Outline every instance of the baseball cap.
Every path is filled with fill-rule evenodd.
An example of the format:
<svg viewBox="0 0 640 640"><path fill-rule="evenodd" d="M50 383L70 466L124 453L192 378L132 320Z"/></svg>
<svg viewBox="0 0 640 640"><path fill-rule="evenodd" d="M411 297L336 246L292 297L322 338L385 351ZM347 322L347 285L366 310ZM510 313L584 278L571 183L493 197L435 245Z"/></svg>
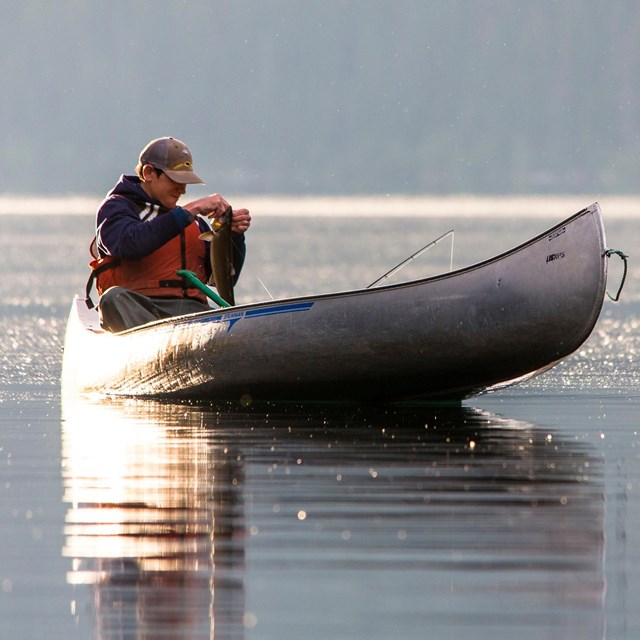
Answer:
<svg viewBox="0 0 640 640"><path fill-rule="evenodd" d="M139 162L143 166L148 164L163 171L170 178L176 182L183 184L196 184L204 182L193 172L192 154L186 144L172 137L162 137L150 141L140 153Z"/></svg>

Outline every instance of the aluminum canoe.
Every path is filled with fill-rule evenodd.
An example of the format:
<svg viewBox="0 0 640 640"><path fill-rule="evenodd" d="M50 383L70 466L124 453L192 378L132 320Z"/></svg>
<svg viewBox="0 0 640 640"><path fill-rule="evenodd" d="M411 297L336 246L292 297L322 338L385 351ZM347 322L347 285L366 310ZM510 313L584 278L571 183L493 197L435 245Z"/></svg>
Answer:
<svg viewBox="0 0 640 640"><path fill-rule="evenodd" d="M89 310L82 298L74 300L67 325L63 363L63 390L80 393L240 402L245 405L272 401L383 402L406 401L456 401L546 370L579 348L591 333L600 313L606 289L607 263L604 226L597 202L529 241L489 260L445 274L392 285L236 306L160 321L118 334L100 331L95 310Z"/></svg>

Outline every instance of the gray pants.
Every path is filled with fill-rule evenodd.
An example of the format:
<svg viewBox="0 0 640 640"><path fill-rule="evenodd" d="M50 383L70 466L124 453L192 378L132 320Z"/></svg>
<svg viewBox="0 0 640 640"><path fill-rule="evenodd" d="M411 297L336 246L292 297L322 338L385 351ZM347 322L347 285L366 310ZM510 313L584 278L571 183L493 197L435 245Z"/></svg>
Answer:
<svg viewBox="0 0 640 640"><path fill-rule="evenodd" d="M114 332L118 332L157 320L192 313L210 310L208 305L191 298L152 298L120 286L115 286L110 288L101 296L98 307L101 325L104 329Z"/></svg>

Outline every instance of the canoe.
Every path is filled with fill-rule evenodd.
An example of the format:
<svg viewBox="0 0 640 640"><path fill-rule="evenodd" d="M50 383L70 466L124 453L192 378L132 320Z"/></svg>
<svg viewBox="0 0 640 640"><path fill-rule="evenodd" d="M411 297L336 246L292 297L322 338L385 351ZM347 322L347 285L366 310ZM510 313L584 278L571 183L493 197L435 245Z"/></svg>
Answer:
<svg viewBox="0 0 640 640"><path fill-rule="evenodd" d="M127 396L239 402L243 405L275 401L380 402L456 401L541 373L574 352L590 336L601 310L606 289L607 261L604 226L597 202L520 246L477 264L436 276L389 285L221 308L156 322L117 334L101 331L96 314L79 296L72 304L65 337L62 380L64 392Z"/></svg>

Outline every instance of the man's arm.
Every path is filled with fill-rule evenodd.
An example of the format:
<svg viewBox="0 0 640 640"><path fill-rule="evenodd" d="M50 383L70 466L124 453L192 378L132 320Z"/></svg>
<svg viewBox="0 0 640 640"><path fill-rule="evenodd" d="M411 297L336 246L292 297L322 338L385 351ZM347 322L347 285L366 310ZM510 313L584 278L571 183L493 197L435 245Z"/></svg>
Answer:
<svg viewBox="0 0 640 640"><path fill-rule="evenodd" d="M194 220L194 216L182 207L178 207L174 210L145 221L140 218L139 212L134 202L122 197L113 196L104 202L98 213L97 224L97 235L98 247L102 255L110 255L130 259L139 259L148 255L177 235Z"/></svg>

